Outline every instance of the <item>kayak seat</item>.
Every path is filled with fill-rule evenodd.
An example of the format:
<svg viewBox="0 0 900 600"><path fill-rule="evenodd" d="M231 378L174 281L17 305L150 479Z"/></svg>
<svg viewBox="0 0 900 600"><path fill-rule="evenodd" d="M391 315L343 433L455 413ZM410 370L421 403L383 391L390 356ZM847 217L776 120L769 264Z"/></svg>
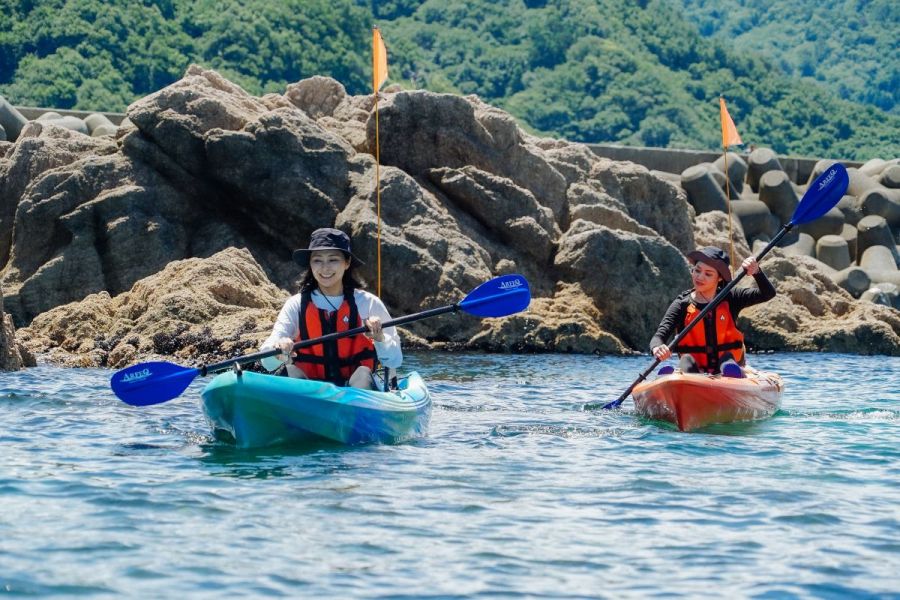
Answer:
<svg viewBox="0 0 900 600"><path fill-rule="evenodd" d="M673 373L675 369L673 365L665 365L657 371L657 376L669 375Z"/></svg>

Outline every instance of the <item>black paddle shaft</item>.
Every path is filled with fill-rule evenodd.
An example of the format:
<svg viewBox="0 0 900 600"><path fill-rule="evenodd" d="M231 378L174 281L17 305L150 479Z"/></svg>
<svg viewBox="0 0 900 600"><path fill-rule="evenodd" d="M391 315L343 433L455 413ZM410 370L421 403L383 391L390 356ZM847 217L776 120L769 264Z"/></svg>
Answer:
<svg viewBox="0 0 900 600"><path fill-rule="evenodd" d="M281 349L276 348L248 355L237 357L200 368L200 376L232 369L234 365L248 363L282 353ZM457 303L420 312L384 322L383 327L395 326L450 312L458 312L461 304ZM329 334L309 340L303 340L294 344L293 351L318 344L356 335L367 332L369 327L360 326L349 330Z"/></svg>
<svg viewBox="0 0 900 600"><path fill-rule="evenodd" d="M742 267L734 277L700 312L668 345L672 347L677 345L697 323L701 322L704 317L719 304L747 273ZM619 398L601 407L607 409L616 408L628 397L636 386L647 377L660 362L660 358L656 360L644 371L637 378ZM794 222L788 222L756 257L758 263L794 226Z"/></svg>

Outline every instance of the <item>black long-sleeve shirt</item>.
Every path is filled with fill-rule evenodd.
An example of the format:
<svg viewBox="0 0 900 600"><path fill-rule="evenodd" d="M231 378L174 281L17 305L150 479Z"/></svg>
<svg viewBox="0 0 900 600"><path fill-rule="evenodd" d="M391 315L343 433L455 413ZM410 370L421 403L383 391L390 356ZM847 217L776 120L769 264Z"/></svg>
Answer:
<svg viewBox="0 0 900 600"><path fill-rule="evenodd" d="M745 308L767 301L775 297L777 291L761 270L754 277L757 287L732 288L727 297L723 300L728 302L732 318L736 324L739 312ZM689 289L677 296L670 305L650 342L650 349L666 343L675 335L683 329L688 306L691 302L691 294L694 289ZM697 308L701 310L705 307L706 303L696 303Z"/></svg>

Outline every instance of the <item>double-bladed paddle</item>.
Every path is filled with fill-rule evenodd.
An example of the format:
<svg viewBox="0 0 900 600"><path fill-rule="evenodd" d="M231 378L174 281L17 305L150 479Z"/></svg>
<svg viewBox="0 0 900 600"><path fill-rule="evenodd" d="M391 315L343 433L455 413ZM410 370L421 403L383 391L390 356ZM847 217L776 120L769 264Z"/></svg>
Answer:
<svg viewBox="0 0 900 600"><path fill-rule="evenodd" d="M791 218L756 257L758 263L795 225L810 222L822 216L834 207L845 193L849 183L848 173L843 165L836 163L830 167L810 184ZM675 347L697 323L701 322L704 316L712 310L727 296L730 291L746 274L742 267L734 277L680 333L669 343L669 347ZM601 409L613 409L618 407L631 393L635 386L645 379L661 361L657 358L627 389L624 393L615 400L603 405Z"/></svg>
<svg viewBox="0 0 900 600"><path fill-rule="evenodd" d="M144 362L118 371L111 377L110 385L113 391L123 402L134 406L144 406L162 403L179 396L196 377L228 370L236 365L249 363L281 353L281 349L272 349L230 359L198 368L190 368L163 361ZM401 325L446 313L462 311L478 317L503 317L523 310L530 304L530 289L527 281L523 276L514 274L497 277L478 286L458 303L428 310L384 322L383 327ZM364 333L369 330L364 325L352 329L298 342L293 347L294 351L318 344Z"/></svg>

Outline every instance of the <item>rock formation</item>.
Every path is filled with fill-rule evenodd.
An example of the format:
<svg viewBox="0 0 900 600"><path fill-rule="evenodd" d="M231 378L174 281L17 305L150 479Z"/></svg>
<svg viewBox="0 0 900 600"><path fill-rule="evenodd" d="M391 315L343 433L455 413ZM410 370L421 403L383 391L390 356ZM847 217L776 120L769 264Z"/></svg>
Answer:
<svg viewBox="0 0 900 600"><path fill-rule="evenodd" d="M61 361L116 366L154 354L213 358L250 349L264 333L301 273L289 258L316 227L337 226L352 235L355 253L365 262L359 274L374 289L378 277L376 255L380 238L382 298L395 316L459 301L478 284L501 273L520 272L531 282L534 302L527 312L502 319L451 318L426 320L410 325L406 336L420 344L519 351L626 352L644 349L671 297L690 286L685 253L709 239L727 247L726 213L715 210L698 215L688 198L677 177L658 177L641 166L597 157L584 145L529 136L505 113L474 98L417 91L388 91L379 99L380 208L376 192L375 125L372 96L349 96L338 82L321 76L290 85L284 95L251 96L215 72L191 66L182 80L134 103L115 137L91 137L46 121L27 123L14 143L0 145L0 276L7 294L7 305L30 348ZM772 207L786 197L777 158L763 153L746 168L754 177L735 200L736 263L780 225L781 219L750 188L778 189ZM900 338L891 314L832 285L850 309L834 299L817 318L852 330L846 316L882 323L866 341L872 353L900 354ZM228 285L266 290L252 307L219 300L197 304L167 296L162 290L211 289L230 267L242 273ZM864 215L877 208L893 220L892 188L860 178L863 189L888 190L868 205L853 204ZM806 347L809 342L776 324L785 349ZM845 351L847 345L821 336L819 349ZM726 179L711 162L706 176L718 186ZM814 279L821 275L812 267L791 277ZM819 262L821 273L835 270Z"/></svg>
<svg viewBox="0 0 900 600"><path fill-rule="evenodd" d="M818 268L854 297L898 308L880 288L887 284L900 285L900 253L897 248L897 241L900 236L900 190L889 187L890 176L881 177L895 165L897 161L873 160L858 168L848 168L850 179L847 193L833 209L815 221L800 226L783 238L781 244L788 255L814 257L821 263ZM756 149L750 156L750 168L747 173L751 186L743 190L741 198L730 202L728 208L741 227L743 239L756 251L762 248L793 215L802 191L781 168L776 156L769 149ZM702 207L697 222L706 214L719 210L713 207L725 201L722 185L725 177L714 163L705 163L685 169L680 179L694 207ZM817 163L808 184L835 161L823 160ZM701 174L707 185L697 186Z"/></svg>
<svg viewBox="0 0 900 600"><path fill-rule="evenodd" d="M45 353L49 361L70 366L106 366L119 368L140 360L157 357L173 357L184 360L194 359L204 362L212 362L256 348L267 335L288 295L270 282L247 249L229 248L206 259L188 259L171 262L160 272L137 282L129 291L113 297L105 291L93 294L78 302L56 307L35 318L29 327L19 331L23 344L36 352Z"/></svg>
<svg viewBox="0 0 900 600"><path fill-rule="evenodd" d="M11 317L4 312L3 297L2 290L0 290L0 371L9 371L18 370L26 366L34 366L35 362L34 356L29 353L25 347L18 343L16 336L16 332Z"/></svg>

